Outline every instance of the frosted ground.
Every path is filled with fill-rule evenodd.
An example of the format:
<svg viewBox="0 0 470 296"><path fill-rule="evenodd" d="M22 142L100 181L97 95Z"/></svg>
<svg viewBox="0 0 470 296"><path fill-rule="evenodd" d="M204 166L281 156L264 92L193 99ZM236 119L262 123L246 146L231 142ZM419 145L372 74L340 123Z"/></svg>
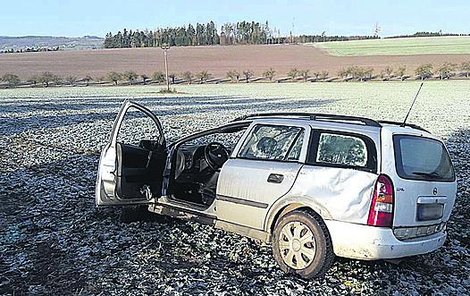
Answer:
<svg viewBox="0 0 470 296"><path fill-rule="evenodd" d="M431 254L407 259L397 265L381 261L372 262L338 259L324 279L307 281L283 274L276 266L269 247L259 245L254 241L198 224L151 216L135 222L122 222L122 212L118 209L95 210L93 197L99 150L106 142L114 118L124 98L131 98L150 108L162 120L169 141L188 133L215 126L247 113L275 111L308 111L367 116L377 119L402 120L418 87L419 82L258 84L179 86L179 95L161 96L156 87L68 88L0 90L0 243L0 294L44 294L59 293L72 294L137 295L150 293L171 295L194 294L212 294L221 295L262 293L274 295L325 294L403 295L434 294L466 294L470 288L469 204L470 182L470 83L465 81L426 82L409 121L421 125L444 139L448 145L458 176L459 189L457 205L449 224L449 239L443 248Z"/></svg>

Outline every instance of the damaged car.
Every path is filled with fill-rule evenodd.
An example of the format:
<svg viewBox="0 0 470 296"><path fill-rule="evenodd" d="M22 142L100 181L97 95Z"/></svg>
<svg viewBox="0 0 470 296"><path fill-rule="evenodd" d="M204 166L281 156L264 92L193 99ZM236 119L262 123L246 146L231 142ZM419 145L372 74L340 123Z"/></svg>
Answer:
<svg viewBox="0 0 470 296"><path fill-rule="evenodd" d="M301 113L266 113L243 116L221 126L186 136L170 144L166 142L161 122L150 110L135 102L125 101L115 120L109 140L101 154L96 185L96 206L115 206L146 205L150 212L209 224L221 229L259 240L272 245L274 257L282 270L306 278L323 276L333 263L335 256L365 260L392 259L427 253L435 250L443 245L447 235L446 228L456 197L456 177L447 149L442 141L417 125L372 120L368 118L327 114ZM130 132L125 131L125 118L148 120L139 132L134 124Z"/></svg>

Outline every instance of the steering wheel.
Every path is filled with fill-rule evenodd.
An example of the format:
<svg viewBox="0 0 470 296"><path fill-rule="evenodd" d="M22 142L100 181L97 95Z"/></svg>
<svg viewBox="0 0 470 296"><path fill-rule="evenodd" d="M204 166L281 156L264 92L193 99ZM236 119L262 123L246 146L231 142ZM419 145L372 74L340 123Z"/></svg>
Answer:
<svg viewBox="0 0 470 296"><path fill-rule="evenodd" d="M217 171L221 168L223 164L227 161L229 157L229 153L227 149L221 143L217 142L212 142L208 144L207 144L204 150L204 157L207 163L212 170Z"/></svg>

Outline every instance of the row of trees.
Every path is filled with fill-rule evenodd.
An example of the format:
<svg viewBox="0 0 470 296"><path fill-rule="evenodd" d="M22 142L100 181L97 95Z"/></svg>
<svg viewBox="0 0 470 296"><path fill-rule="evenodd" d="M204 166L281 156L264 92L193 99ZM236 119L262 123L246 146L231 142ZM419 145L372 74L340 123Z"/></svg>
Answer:
<svg viewBox="0 0 470 296"><path fill-rule="evenodd" d="M468 62L463 62L460 66L454 63L447 62L443 64L436 68L431 64L424 64L419 66L415 71L416 76L420 79L423 80L433 77L435 74L441 80L450 78L457 75L457 71L460 71L460 74L466 77L470 77L470 61Z"/></svg>
<svg viewBox="0 0 470 296"><path fill-rule="evenodd" d="M43 85L44 87L48 87L52 84L57 85L64 84L73 85L80 81L85 82L88 87L90 82L94 80L90 75L88 75L80 79L77 78L77 76L69 75L65 77L61 77L50 72L44 72L38 75L31 76L26 82L27 83L35 86L39 84ZM3 75L0 79L0 81L7 83L9 87L13 87L17 86L22 83L22 82L18 75L8 73Z"/></svg>
<svg viewBox="0 0 470 296"><path fill-rule="evenodd" d="M457 64L446 62L436 68L431 64L424 64L417 67L414 72L417 79L423 80L435 77L441 80L448 79L457 75L459 70L461 76L470 77L470 61L461 63L459 67ZM350 66L344 69L342 69L336 74L344 80L356 80L363 81L372 79L375 77L373 68L369 67ZM388 65L378 76L384 80L389 80L393 78L404 80L411 76L405 75L407 66L398 66L396 69Z"/></svg>
<svg viewBox="0 0 470 296"><path fill-rule="evenodd" d="M58 85L75 85L79 82L87 86L93 81L100 82L110 82L117 86L120 82L126 81L129 84L135 84L162 83L166 81L165 74L161 71L156 71L152 75L142 74L138 74L133 71L128 71L121 73L112 71L108 73L105 77L94 78L89 75L79 78L73 75L69 75L61 77L50 72L44 72L39 75L35 75L29 78L26 82L32 86L41 85L48 88L51 84ZM345 81L353 80L364 81L379 78L385 81L393 79L404 80L411 77L406 72L406 66L393 67L389 66L376 75L372 67L351 66L338 71L337 76ZM458 75L470 78L470 61L458 65L446 62L436 68L431 64L424 64L417 67L414 72L416 79L424 80L434 77L443 80ZM292 68L276 81L287 80L294 81L298 80L309 81L325 81L328 79L334 79L337 77L330 77L329 71L312 71L308 69L304 69ZM186 71L178 74L174 73L169 73L169 79L171 84L185 82L189 84L196 83L207 83L213 76L209 71L206 70L194 73L190 71ZM232 69L227 72L225 79L214 79L220 82L227 81L238 83L242 81L247 83L251 81L255 78L255 74L253 70L248 69L241 71ZM5 74L0 79L0 81L7 83L9 87L15 87L22 83L18 75L12 74ZM278 73L275 69L269 68L261 73L261 77L256 78L268 81L274 81Z"/></svg>
<svg viewBox="0 0 470 296"><path fill-rule="evenodd" d="M42 52L59 51L59 46L55 47L45 47L29 48L29 47L25 49L9 49L1 51L0 52L1 53L21 53L38 52Z"/></svg>

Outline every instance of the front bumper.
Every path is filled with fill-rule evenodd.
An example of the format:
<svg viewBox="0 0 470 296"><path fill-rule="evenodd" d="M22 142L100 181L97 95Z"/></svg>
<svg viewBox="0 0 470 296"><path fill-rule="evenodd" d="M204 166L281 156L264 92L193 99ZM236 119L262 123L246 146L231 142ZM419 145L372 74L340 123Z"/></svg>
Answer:
<svg viewBox="0 0 470 296"><path fill-rule="evenodd" d="M403 241L398 240L394 235L392 230L388 228L369 226L330 220L326 220L325 223L330 233L333 245L334 252L337 256L349 258L365 260L392 259L405 257L428 253L437 249L443 245L447 236L446 232L442 231L429 236Z"/></svg>

